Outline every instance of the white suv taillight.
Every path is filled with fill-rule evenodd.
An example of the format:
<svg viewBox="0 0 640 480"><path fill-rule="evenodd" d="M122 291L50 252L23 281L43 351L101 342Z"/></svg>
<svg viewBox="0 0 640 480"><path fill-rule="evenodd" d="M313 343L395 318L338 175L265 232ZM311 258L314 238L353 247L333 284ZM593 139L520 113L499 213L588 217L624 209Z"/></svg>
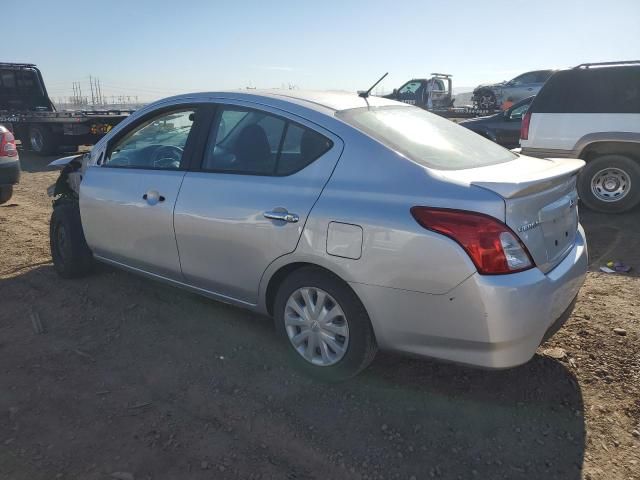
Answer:
<svg viewBox="0 0 640 480"><path fill-rule="evenodd" d="M460 210L416 206L411 208L411 214L419 224L425 228L447 236L458 243L467 253L475 265L479 273L489 275L505 274L519 272L533 267L534 263L529 253L513 231L506 225L493 217L479 213Z"/></svg>
<svg viewBox="0 0 640 480"><path fill-rule="evenodd" d="M531 118L531 112L527 112L523 118L521 124L520 139L524 140L528 140L529 130Z"/></svg>
<svg viewBox="0 0 640 480"><path fill-rule="evenodd" d="M0 156L4 156L9 157L17 156L17 150L15 142L15 138L11 132L0 133Z"/></svg>

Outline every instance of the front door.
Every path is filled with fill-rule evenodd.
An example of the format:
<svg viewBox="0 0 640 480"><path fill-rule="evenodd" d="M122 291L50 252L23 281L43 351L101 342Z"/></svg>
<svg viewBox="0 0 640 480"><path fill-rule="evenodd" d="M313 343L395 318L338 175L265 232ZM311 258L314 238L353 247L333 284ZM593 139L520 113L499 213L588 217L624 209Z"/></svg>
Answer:
<svg viewBox="0 0 640 480"><path fill-rule="evenodd" d="M426 107L426 95L425 82L421 80L411 80L402 86L397 93L397 100L409 104L421 107Z"/></svg>
<svg viewBox="0 0 640 480"><path fill-rule="evenodd" d="M186 174L175 210L175 231L185 280L192 285L225 297L251 304L256 304L260 279L269 264L279 257L295 250L307 217L333 170L342 150L342 142L332 134L298 119L292 120L266 110L227 105L218 109L199 169Z"/></svg>
<svg viewBox="0 0 640 480"><path fill-rule="evenodd" d="M83 229L88 243L94 254L107 259L173 279L182 279L173 226L173 211L185 173L185 166L192 147L192 133L196 117L196 107L186 106L149 114L123 131L110 142L99 165L88 167L81 185L80 200Z"/></svg>
<svg viewBox="0 0 640 480"><path fill-rule="evenodd" d="M497 122L496 131L496 142L505 147L510 149L519 146L519 142L522 118L527 111L532 101L525 101L513 106L502 114L501 121Z"/></svg>

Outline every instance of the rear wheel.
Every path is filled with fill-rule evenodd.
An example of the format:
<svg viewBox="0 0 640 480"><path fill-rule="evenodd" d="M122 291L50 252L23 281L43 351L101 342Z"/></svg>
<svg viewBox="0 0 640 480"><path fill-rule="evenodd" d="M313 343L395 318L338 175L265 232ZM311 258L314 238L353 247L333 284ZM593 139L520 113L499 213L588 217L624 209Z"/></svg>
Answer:
<svg viewBox="0 0 640 480"><path fill-rule="evenodd" d="M29 131L29 136L30 146L33 151L40 155L46 155L54 153L58 147L55 135L54 135L49 128L42 126L32 126Z"/></svg>
<svg viewBox="0 0 640 480"><path fill-rule="evenodd" d="M11 199L13 192L13 186L11 185L3 185L1 186L0 187L0 204L3 204L7 202Z"/></svg>
<svg viewBox="0 0 640 480"><path fill-rule="evenodd" d="M631 209L640 203L640 165L632 159L623 155L613 154L598 157L588 162L580 174L578 185L579 194L582 201L588 208L596 211L608 213L621 213Z"/></svg>
<svg viewBox="0 0 640 480"><path fill-rule="evenodd" d="M363 370L373 359L377 350L373 329L365 308L350 287L337 277L321 269L313 267L307 267L294 271L280 286L275 301L274 316L277 330L287 345L290 359L295 366L310 375L325 381L340 381L348 379Z"/></svg>
<svg viewBox="0 0 640 480"><path fill-rule="evenodd" d="M93 256L86 242L82 228L78 204L74 202L60 204L55 207L52 214L50 224L50 244L51 254L55 270L62 278L76 278L84 276L90 272L94 263Z"/></svg>

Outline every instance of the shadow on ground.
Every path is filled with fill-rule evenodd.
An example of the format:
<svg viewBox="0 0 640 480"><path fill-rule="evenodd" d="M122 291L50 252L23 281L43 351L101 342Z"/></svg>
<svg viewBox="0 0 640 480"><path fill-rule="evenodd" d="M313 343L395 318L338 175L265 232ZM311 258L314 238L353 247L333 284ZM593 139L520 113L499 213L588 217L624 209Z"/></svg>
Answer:
<svg viewBox="0 0 640 480"><path fill-rule="evenodd" d="M3 297L0 324L0 477L16 479L73 478L106 478L114 472L132 472L136 478L432 478L580 479L585 443L583 400L573 375L559 362L538 356L522 367L507 371L482 371L429 361L380 355L370 368L352 381L336 385L319 384L291 370L269 319L105 267L84 280L61 281L48 264L0 281ZM35 335L32 324L34 312L46 331Z"/></svg>

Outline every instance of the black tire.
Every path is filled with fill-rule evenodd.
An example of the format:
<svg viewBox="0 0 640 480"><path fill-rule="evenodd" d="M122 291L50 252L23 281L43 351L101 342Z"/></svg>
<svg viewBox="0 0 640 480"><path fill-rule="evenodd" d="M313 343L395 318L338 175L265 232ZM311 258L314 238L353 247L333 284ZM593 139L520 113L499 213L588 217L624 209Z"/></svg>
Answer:
<svg viewBox="0 0 640 480"><path fill-rule="evenodd" d="M4 204L10 200L13 194L13 186L11 185L4 185L0 186L0 204Z"/></svg>
<svg viewBox="0 0 640 480"><path fill-rule="evenodd" d="M640 204L640 164L627 156L616 154L611 154L598 157L587 162L586 166L580 173L578 181L578 193L583 204L592 210L605 213L621 213L629 210ZM625 189L626 193L617 201L613 196L610 201L605 201L598 196L593 190L599 191L600 197L610 194L603 189L602 185L592 188L592 183L598 184L597 178L602 178L603 172L607 172L610 168L612 172L621 172L629 181Z"/></svg>
<svg viewBox="0 0 640 480"><path fill-rule="evenodd" d="M481 110L487 110L492 111L496 109L497 104L497 100L494 92L489 90L485 90L480 92L477 96L476 105Z"/></svg>
<svg viewBox="0 0 640 480"><path fill-rule="evenodd" d="M54 268L62 278L78 278L84 276L90 272L94 263L93 256L86 242L82 227L78 203L70 202L57 205L53 211L50 222L50 245Z"/></svg>
<svg viewBox="0 0 640 480"><path fill-rule="evenodd" d="M31 150L40 155L49 155L56 152L58 148L57 138L49 128L44 126L32 126L29 130L29 143Z"/></svg>
<svg viewBox="0 0 640 480"><path fill-rule="evenodd" d="M305 267L295 271L285 279L279 288L275 299L274 316L276 330L286 344L289 356L294 366L311 376L323 381L336 382L343 381L356 375L370 364L377 351L377 346L374 333L367 312L357 296L349 286L338 277L322 269L315 267ZM310 363L297 352L290 340L285 326L284 317L287 300L297 290L304 287L311 287L323 290L333 297L343 311L349 330L349 339L345 355L336 363L329 366L320 366Z"/></svg>

